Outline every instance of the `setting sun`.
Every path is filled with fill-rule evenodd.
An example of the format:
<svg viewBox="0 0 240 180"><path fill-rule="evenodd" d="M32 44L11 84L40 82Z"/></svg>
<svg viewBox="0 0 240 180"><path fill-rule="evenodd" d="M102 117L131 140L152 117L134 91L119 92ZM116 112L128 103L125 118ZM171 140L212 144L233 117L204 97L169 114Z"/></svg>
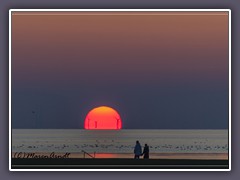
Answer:
<svg viewBox="0 0 240 180"><path fill-rule="evenodd" d="M106 106L103 106L92 109L87 115L84 124L84 128L87 129L121 129L122 127L122 122L120 116L117 111L112 108Z"/></svg>

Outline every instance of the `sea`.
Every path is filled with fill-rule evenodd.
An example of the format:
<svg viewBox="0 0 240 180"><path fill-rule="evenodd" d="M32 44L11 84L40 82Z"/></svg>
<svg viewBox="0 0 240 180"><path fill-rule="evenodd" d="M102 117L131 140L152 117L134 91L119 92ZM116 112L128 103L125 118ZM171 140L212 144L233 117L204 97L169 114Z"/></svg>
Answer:
<svg viewBox="0 0 240 180"><path fill-rule="evenodd" d="M53 152L57 154L71 153L71 157L90 157L110 158L112 157L116 158L118 157L125 158L133 157L133 151L136 141L138 140L143 148L145 144L148 144L150 151L150 157L159 158L167 157L170 158L184 158L188 157L195 158L197 157L202 158L218 159L219 158L227 159L229 150L228 143L228 130L157 130L141 129L135 130L131 129L113 130L94 130L72 129L12 129L12 155L17 152L48 154Z"/></svg>

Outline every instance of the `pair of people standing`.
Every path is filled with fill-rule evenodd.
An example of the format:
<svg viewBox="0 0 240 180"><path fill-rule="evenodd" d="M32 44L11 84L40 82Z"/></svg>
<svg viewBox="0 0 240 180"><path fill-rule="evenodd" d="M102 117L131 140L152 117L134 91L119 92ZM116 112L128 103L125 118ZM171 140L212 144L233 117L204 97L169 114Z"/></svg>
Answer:
<svg viewBox="0 0 240 180"><path fill-rule="evenodd" d="M143 152L142 153L142 148L139 142L140 141L136 141L136 146L135 144L134 152L135 156L134 157L135 159L139 159L140 157L140 156L144 155L143 158L145 159L149 159L149 146L146 144L145 144Z"/></svg>

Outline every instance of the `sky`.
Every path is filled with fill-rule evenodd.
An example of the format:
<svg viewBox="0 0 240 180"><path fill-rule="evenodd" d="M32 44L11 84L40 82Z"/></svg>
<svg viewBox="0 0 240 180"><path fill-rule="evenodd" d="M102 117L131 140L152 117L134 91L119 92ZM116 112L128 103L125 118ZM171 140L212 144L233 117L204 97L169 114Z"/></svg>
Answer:
<svg viewBox="0 0 240 180"><path fill-rule="evenodd" d="M86 114L94 108L100 106L108 106L113 108L121 115L123 129L228 129L228 66L229 62L228 37L228 12L222 12L12 12L11 47L12 101L12 128L52 128L83 129Z"/></svg>

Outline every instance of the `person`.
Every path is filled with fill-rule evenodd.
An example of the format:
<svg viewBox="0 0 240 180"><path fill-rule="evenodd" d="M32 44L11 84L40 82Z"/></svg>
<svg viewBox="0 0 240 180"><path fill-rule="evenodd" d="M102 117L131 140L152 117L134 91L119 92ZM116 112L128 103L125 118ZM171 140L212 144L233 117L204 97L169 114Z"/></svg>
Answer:
<svg viewBox="0 0 240 180"><path fill-rule="evenodd" d="M144 149L142 155L144 155L143 158L145 159L149 159L149 146L146 144L145 143Z"/></svg>
<svg viewBox="0 0 240 180"><path fill-rule="evenodd" d="M134 159L139 159L140 155L141 157L142 152L142 148L139 142L140 141L136 141L136 144L134 150L134 155L135 153Z"/></svg>

